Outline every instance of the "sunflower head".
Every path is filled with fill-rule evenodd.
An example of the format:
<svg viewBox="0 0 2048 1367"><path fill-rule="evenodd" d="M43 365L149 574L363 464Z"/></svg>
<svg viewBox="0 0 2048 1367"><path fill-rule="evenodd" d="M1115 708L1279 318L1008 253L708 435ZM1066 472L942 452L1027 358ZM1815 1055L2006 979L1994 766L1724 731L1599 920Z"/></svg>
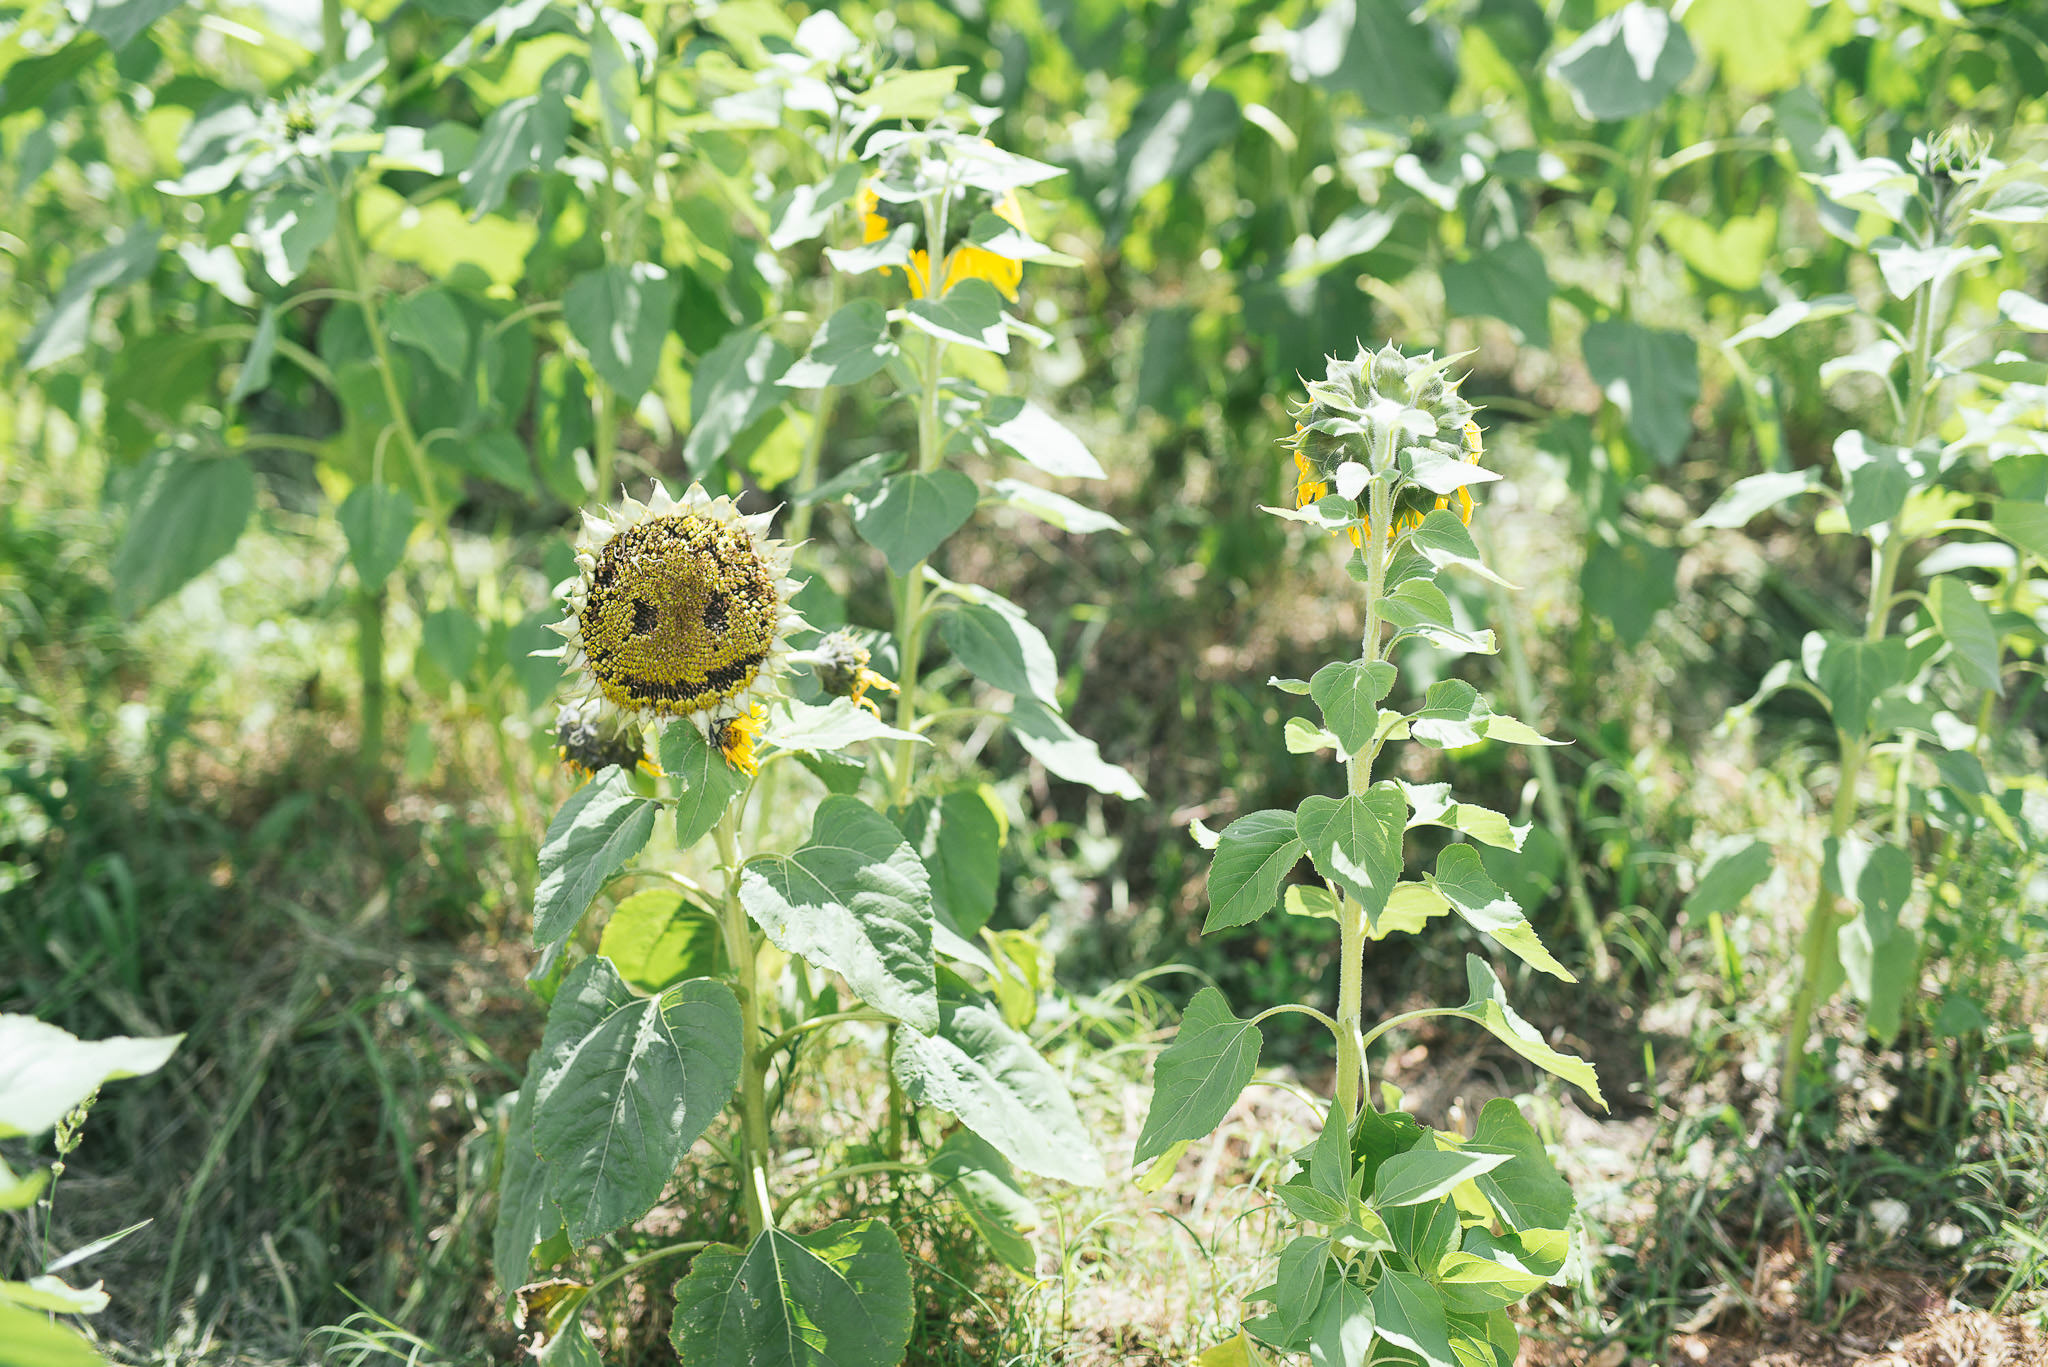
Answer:
<svg viewBox="0 0 2048 1367"><path fill-rule="evenodd" d="M975 186L955 184L945 211L945 240L940 255L951 254L939 294L965 279L983 279L1014 300L1022 278L1022 262L965 243L976 218L989 213L1023 231L1022 208L1013 190L997 194ZM916 173L907 163L915 156L908 148L889 154L877 175L863 186L858 199L865 243L884 240L906 222L917 232L907 273L913 298L927 297L931 276L930 245L924 241L925 223L922 204L917 198L898 202L878 194L877 185L911 183Z"/></svg>
<svg viewBox="0 0 2048 1367"><path fill-rule="evenodd" d="M787 577L790 549L765 535L770 514L742 517L728 497L712 498L696 485L678 502L657 484L647 504L629 498L605 517L587 515L576 558L579 574L564 585L570 615L555 628L568 639L563 651L568 666L583 673L586 696L594 696L627 717L690 717L705 731L719 718L747 714L754 699L773 694L787 649L786 637L801 624L788 602L798 585Z"/></svg>
<svg viewBox="0 0 2048 1367"><path fill-rule="evenodd" d="M849 698L857 705L879 716L879 710L873 700L865 696L870 689L892 692L898 691L896 684L868 667L871 659L871 653L852 632L842 629L826 635L809 653L809 660L821 691L831 696Z"/></svg>
<svg viewBox="0 0 2048 1367"><path fill-rule="evenodd" d="M1293 449L1297 471L1297 507L1309 505L1346 481L1337 472L1349 465L1358 485L1376 477L1390 480L1394 495L1393 536L1419 525L1431 510L1455 507L1469 524L1473 504L1465 486L1441 497L1409 479L1416 461L1424 452L1476 465L1482 453L1480 430L1472 418L1477 410L1457 393L1457 383L1445 374L1453 358L1406 355L1390 343L1375 353L1362 348L1352 360L1329 358L1325 378L1308 384L1308 401L1297 408L1295 434L1287 443ZM1359 545L1362 531L1353 527L1350 540Z"/></svg>
<svg viewBox="0 0 2048 1367"><path fill-rule="evenodd" d="M578 777L589 777L612 765L629 769L650 765L641 726L595 699L565 704L558 713L554 729L558 756Z"/></svg>

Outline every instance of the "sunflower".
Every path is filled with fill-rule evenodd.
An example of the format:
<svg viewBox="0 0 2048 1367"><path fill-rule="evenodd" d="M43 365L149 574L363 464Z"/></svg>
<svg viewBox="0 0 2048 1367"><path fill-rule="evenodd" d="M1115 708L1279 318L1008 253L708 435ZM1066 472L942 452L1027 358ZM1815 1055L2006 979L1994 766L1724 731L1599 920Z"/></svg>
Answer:
<svg viewBox="0 0 2048 1367"><path fill-rule="evenodd" d="M712 745L718 749L729 766L750 777L759 774L759 762L754 747L765 720L765 710L757 704L750 707L745 713L721 718L711 724L709 739Z"/></svg>
<svg viewBox="0 0 2048 1367"><path fill-rule="evenodd" d="M1462 522L1469 526L1473 514L1474 504L1468 487L1462 486L1449 495L1436 497L1432 510L1421 505L1428 500L1427 492L1411 486L1397 497L1393 528L1394 539L1419 526L1429 511L1449 508L1455 504ZM1329 482L1321 478L1306 454L1298 446L1294 452L1297 471L1297 508L1307 507L1329 492ZM1483 453L1481 431L1476 422L1466 421L1463 431L1464 460L1469 464L1478 464ZM1371 535L1368 521L1362 526L1349 529L1349 537L1353 546L1361 546L1364 537ZM1296 433L1303 429L1297 424Z"/></svg>
<svg viewBox="0 0 2048 1367"><path fill-rule="evenodd" d="M697 484L676 501L657 483L647 504L630 498L604 518L586 514L576 557L579 574L562 586L570 615L553 628L567 639L561 652L568 667L584 671L583 699L598 699L627 718L689 717L707 737L716 722L750 716L755 700L774 695L790 632L802 625L788 602L798 585L787 577L791 549L765 535L771 514L742 517L728 497L712 498Z"/></svg>
<svg viewBox="0 0 2048 1367"><path fill-rule="evenodd" d="M1022 262L964 242L977 214L987 211L1024 232L1022 209L1013 190L995 200L985 192L962 186L955 190L947 214L947 249L952 253L940 294L966 279L983 279L1014 300L1022 280ZM915 204L898 204L880 199L871 183L862 187L859 200L864 242L873 243L887 238L901 223L916 222L922 238L922 217L913 217ZM913 248L907 274L913 298L926 298L930 270L929 251L923 245Z"/></svg>
<svg viewBox="0 0 2048 1367"><path fill-rule="evenodd" d="M555 726L558 758L581 779L588 779L606 767L638 768L659 775L659 767L648 753L640 726L597 697L565 704L558 713Z"/></svg>
<svg viewBox="0 0 2048 1367"><path fill-rule="evenodd" d="M830 696L847 698L879 718L879 710L874 700L865 696L870 689L891 692L899 691L897 684L869 668L872 653L849 631L842 629L828 634L802 659L811 666L821 690Z"/></svg>

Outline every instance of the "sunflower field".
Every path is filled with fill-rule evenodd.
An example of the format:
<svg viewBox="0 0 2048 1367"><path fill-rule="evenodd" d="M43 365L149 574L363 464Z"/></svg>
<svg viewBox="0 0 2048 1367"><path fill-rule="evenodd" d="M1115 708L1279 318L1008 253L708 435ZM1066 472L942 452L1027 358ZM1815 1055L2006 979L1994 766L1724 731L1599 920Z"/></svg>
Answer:
<svg viewBox="0 0 2048 1367"><path fill-rule="evenodd" d="M0 1367L640 1367L2048 1365L2048 6L2037 0L506 0L0 0Z"/></svg>

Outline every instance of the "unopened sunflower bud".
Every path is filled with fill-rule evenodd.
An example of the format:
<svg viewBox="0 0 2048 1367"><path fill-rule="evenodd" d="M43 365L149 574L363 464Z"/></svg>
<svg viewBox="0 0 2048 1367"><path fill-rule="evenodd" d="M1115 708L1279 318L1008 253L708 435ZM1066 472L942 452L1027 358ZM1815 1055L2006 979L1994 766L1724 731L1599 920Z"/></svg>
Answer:
<svg viewBox="0 0 2048 1367"><path fill-rule="evenodd" d="M1297 507L1322 499L1332 487L1358 502L1372 479L1385 478L1391 482L1394 500L1394 537L1418 525L1431 510L1455 507L1463 520L1469 524L1473 502L1465 486L1441 496L1410 480L1417 458L1426 454L1477 465L1482 449L1473 405L1462 398L1446 371L1455 358L1408 356L1390 343L1375 353L1362 348L1352 360L1328 359L1325 378L1308 384L1308 402L1296 409L1296 432L1291 442L1297 464ZM1358 528L1350 534L1355 545L1362 541Z"/></svg>

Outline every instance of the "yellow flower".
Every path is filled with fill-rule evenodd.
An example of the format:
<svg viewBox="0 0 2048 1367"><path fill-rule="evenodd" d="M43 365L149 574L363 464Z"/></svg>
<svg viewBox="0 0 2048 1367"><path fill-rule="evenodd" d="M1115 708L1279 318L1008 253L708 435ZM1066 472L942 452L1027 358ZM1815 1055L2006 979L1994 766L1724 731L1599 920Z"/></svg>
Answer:
<svg viewBox="0 0 2048 1367"><path fill-rule="evenodd" d="M962 188L948 207L948 233L951 255L941 293L968 279L985 280L1010 299L1016 299L1022 276L1022 262L965 243L964 239L975 215L970 194L979 200L979 194ZM917 206L884 202L869 184L862 188L859 201L865 243L881 241L905 221L917 222L921 239L922 220L914 216ZM907 275L914 298L926 298L930 269L929 253L923 244L913 248ZM985 209L1023 232L1023 212L1014 192L1006 192L1001 199L985 205Z"/></svg>
<svg viewBox="0 0 2048 1367"><path fill-rule="evenodd" d="M1461 521L1469 526L1475 508L1468 486L1460 486L1453 494L1437 497L1432 509L1420 505L1427 500L1427 492L1413 488L1404 489L1398 498L1393 523L1393 540L1419 526L1430 511L1450 508L1455 501ZM1298 444L1294 450L1297 469L1297 508L1306 507L1329 493L1329 483L1321 478L1307 455ZM1476 422L1467 420L1462 429L1465 463L1477 465L1483 453L1482 433ZM1370 521L1363 526L1349 529L1349 537L1353 546L1361 546L1363 539L1371 535ZM1305 429L1298 423L1294 430L1300 435Z"/></svg>
<svg viewBox="0 0 2048 1367"><path fill-rule="evenodd" d="M758 775L759 763L754 747L765 718L764 710L756 704L744 714L722 718L712 725L710 739L729 766L750 777Z"/></svg>
<svg viewBox="0 0 2048 1367"><path fill-rule="evenodd" d="M801 624L788 602L798 585L787 577L790 549L766 535L769 514L743 518L727 497L712 498L696 485L678 502L657 484L648 504L629 498L609 517L585 516L585 535L576 552L579 574L563 586L571 614L554 628L568 640L561 653L571 670L581 670L586 699L596 696L625 717L690 717L704 731L719 717L745 714L755 699L775 693L789 633Z"/></svg>

